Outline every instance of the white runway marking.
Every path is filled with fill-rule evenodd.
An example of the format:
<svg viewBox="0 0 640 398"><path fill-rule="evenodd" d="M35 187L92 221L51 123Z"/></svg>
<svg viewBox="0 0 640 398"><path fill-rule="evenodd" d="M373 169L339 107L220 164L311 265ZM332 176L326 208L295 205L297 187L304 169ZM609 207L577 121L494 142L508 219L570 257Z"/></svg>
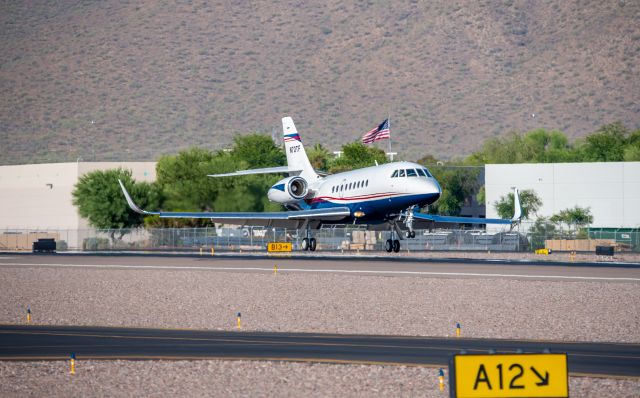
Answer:
<svg viewBox="0 0 640 398"><path fill-rule="evenodd" d="M311 269L289 268L278 268L278 272L317 273L360 274L395 275L435 276L472 277L518 278L537 279L583 280L588 281L601 281L640 282L640 278L618 277L599 277L579 276L545 275L507 274L493 273L442 272L414 271L372 270L350 270L328 269ZM62 267L60 268L94 268L117 269L146 269L169 270L201 270L224 271L259 271L272 273L274 268L268 267L218 267L196 266L169 266L98 264L47 264L43 263L39 264L33 263L0 263L0 265L21 266Z"/></svg>

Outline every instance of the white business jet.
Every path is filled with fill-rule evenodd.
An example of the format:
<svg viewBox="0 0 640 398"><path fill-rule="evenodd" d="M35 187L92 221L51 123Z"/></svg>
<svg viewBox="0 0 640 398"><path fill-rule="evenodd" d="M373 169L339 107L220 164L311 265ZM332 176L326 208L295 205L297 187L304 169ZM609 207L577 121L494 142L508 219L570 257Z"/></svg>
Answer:
<svg viewBox="0 0 640 398"><path fill-rule="evenodd" d="M442 191L438 182L424 166L410 162L394 162L326 176L319 176L310 164L300 137L291 117L282 118L287 166L238 171L230 173L210 175L210 177L225 177L272 173L282 173L290 175L272 186L267 193L269 200L283 205L288 211L278 212L156 212L142 210L135 204L120 180L121 187L129 206L136 212L146 215L156 215L162 218L206 218L218 223L257 226L280 227L306 230L306 236L302 241L302 250L315 251L317 243L311 232L325 225L336 224L353 224L375 226L388 226L391 237L385 241L386 252L398 252L403 234L408 238L415 238L414 228L421 226L429 228L436 223L481 224L500 224L513 225L520 221L521 211L518 190L514 188L515 206L514 216L510 219L494 219L442 216L422 213L418 210L437 201Z"/></svg>

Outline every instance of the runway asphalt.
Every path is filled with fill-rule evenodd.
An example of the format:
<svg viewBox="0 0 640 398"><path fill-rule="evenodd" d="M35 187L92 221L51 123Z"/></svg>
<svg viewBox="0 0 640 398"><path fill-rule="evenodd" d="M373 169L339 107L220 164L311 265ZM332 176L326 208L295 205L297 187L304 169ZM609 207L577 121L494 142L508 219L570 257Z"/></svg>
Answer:
<svg viewBox="0 0 640 398"><path fill-rule="evenodd" d="M534 280L580 281L600 281L640 283L640 266L636 264L586 263L543 264L520 261L490 261L459 259L424 259L417 261L413 258L400 257L392 259L330 256L294 257L235 256L170 256L148 255L0 255L0 267L49 267L99 269L193 270L235 272L273 272L275 265L280 273L323 273L391 276L407 276L437 278L500 278Z"/></svg>
<svg viewBox="0 0 640 398"><path fill-rule="evenodd" d="M487 353L492 349L499 353L513 353L520 349L526 353L540 353L547 349L553 353L567 352L570 375L584 375L640 377L640 345L632 344L597 343L577 343L456 338L435 338L391 336L352 335L184 330L58 326L0 325L0 360L33 360L68 359L71 353L75 353L78 361L85 359L166 359L170 360L187 359L245 359L340 363L381 364L439 367L446 367L452 355L464 350L469 353Z"/></svg>

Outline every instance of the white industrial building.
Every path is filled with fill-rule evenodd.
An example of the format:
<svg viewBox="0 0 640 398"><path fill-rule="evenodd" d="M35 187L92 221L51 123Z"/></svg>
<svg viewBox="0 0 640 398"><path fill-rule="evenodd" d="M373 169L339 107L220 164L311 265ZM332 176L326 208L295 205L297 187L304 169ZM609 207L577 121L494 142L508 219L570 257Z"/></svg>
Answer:
<svg viewBox="0 0 640 398"><path fill-rule="evenodd" d="M88 222L79 216L77 209L72 202L72 192L80 177L92 171L112 169L120 167L131 170L133 178L138 181L154 181L156 177L155 162L73 162L71 163L60 163L0 166L0 233L14 233L27 230L32 231L63 231L60 239L66 240L70 247L77 247L79 239L78 232L68 232L90 229Z"/></svg>
<svg viewBox="0 0 640 398"><path fill-rule="evenodd" d="M591 227L604 228L640 228L640 162L602 162L598 163L563 163L541 164L489 164L485 166L486 218L498 218L494 203L509 192L512 187L518 187L521 191L528 189L534 190L543 203L537 215L548 217L563 210L577 206L590 209L594 219Z"/></svg>

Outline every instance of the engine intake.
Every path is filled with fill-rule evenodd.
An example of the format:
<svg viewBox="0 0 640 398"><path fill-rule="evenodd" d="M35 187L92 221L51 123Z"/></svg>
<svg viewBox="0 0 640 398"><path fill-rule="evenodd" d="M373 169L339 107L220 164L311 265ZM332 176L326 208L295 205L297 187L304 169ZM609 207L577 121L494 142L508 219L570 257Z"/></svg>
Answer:
<svg viewBox="0 0 640 398"><path fill-rule="evenodd" d="M307 188L307 184L306 180L301 177L293 177L288 183L288 191L292 198L299 199L297 200L304 198L306 195L308 190Z"/></svg>
<svg viewBox="0 0 640 398"><path fill-rule="evenodd" d="M297 202L307 196L308 192L308 184L304 178L297 176L293 176L281 180L270 188L268 195L269 200L275 202L283 204L289 204Z"/></svg>

